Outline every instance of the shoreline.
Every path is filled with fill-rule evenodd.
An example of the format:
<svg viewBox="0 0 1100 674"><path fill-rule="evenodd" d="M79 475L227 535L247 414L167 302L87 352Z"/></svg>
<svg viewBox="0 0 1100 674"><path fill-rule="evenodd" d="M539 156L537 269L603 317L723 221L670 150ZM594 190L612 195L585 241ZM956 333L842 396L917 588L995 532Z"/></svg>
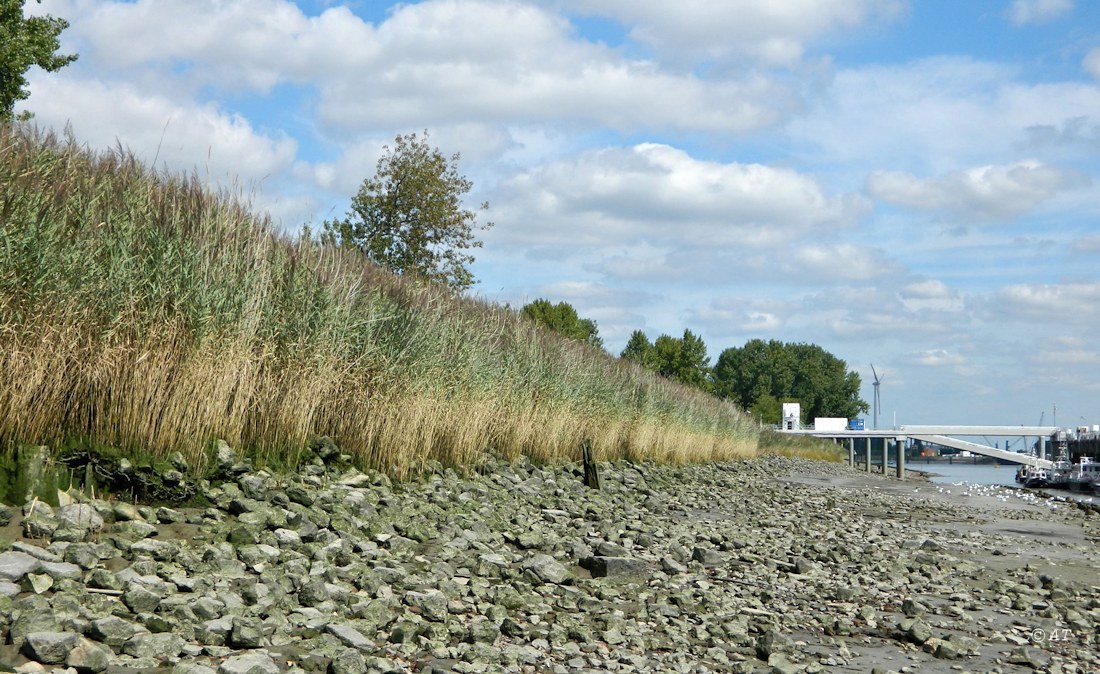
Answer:
<svg viewBox="0 0 1100 674"><path fill-rule="evenodd" d="M737 672L910 671L1091 672L1100 667L1100 514L994 489L947 489L936 483L871 475L836 464L767 457L739 462L685 466L602 464L602 491L584 488L577 465L556 467L494 463L467 477L447 470L418 483L392 484L383 476L318 459L298 476L245 472L232 482L206 490L213 506L189 511L90 501L75 522L64 509L22 517L17 510L2 532L11 549L0 554L0 668L30 672L67 664L88 672L178 674L400 672ZM47 654L46 643L67 645Z"/></svg>

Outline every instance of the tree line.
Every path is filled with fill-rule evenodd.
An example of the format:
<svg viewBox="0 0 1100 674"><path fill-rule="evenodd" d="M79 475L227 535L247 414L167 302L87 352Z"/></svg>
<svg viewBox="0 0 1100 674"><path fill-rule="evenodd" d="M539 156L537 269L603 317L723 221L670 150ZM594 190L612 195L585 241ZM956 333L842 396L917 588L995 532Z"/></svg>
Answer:
<svg viewBox="0 0 1100 674"><path fill-rule="evenodd" d="M680 338L662 334L651 342L642 330L634 330L619 357L633 362L660 375L703 390L748 410L763 423L780 423L782 402L800 402L804 423L819 417L856 417L870 408L860 397L861 379L858 373L847 370L847 364L818 345L770 340L752 339L742 347L724 348L712 368L704 340L686 328ZM598 346L602 344L595 321L581 318L572 306L562 301L555 305L544 299L539 299L523 307L522 314L566 336Z"/></svg>

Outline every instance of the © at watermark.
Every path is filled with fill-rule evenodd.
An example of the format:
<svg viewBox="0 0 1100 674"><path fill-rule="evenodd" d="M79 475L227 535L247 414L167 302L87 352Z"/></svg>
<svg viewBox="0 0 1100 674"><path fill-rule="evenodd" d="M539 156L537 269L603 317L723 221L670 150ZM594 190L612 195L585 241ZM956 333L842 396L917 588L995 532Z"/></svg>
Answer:
<svg viewBox="0 0 1100 674"><path fill-rule="evenodd" d="M1032 642L1038 644L1042 643L1071 641L1073 638L1073 632L1068 628L1052 628L1048 629L1040 628L1032 629L1030 636Z"/></svg>

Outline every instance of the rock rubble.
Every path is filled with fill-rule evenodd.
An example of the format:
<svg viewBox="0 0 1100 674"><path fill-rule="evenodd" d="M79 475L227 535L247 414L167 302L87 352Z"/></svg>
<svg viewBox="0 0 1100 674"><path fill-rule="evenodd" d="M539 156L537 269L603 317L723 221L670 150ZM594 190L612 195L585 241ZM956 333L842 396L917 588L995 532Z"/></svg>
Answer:
<svg viewBox="0 0 1100 674"><path fill-rule="evenodd" d="M336 451L321 451L295 476L251 469L223 446L221 458L233 480L195 486L210 506L181 509L89 500L54 509L37 502L4 513L11 534L0 559L0 669L24 672L227 674L518 672L735 672L916 671L1089 672L1099 668L1100 591L1094 540L1086 545L981 530L997 516L1042 526L1070 527L1095 537L1098 517L1090 512L1029 506L1004 513L919 493L890 478L864 476L841 466L773 457L740 462L679 467L621 463L601 466L602 490L586 489L579 466L546 467L492 462L465 476L440 468L416 483L393 483L383 474L354 470ZM1054 559L1073 571L1064 575L1043 572L1037 550L1049 544Z"/></svg>

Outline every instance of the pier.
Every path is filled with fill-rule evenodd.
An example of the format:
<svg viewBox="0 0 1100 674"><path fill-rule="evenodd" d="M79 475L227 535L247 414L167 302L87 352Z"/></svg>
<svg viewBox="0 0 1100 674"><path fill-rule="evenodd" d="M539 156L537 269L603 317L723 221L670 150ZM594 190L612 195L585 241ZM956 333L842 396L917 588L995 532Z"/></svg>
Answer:
<svg viewBox="0 0 1100 674"><path fill-rule="evenodd" d="M1047 441L1061 429L1051 426L960 426L938 425L903 425L888 429L800 429L780 428L777 432L795 435L806 435L828 439L838 442L847 441L850 465L856 466L856 446L858 440L863 439L863 463L867 472L871 472L873 444L872 440L881 440L881 462L883 474L887 472L892 444L897 478L903 478L905 473L905 447L909 439L918 440L993 458L1006 463L1022 464L1042 468L1051 468L1054 462L1047 458ZM964 437L1003 438L1020 437L1038 439L1039 451L1038 456L1010 451L977 442L959 439Z"/></svg>

